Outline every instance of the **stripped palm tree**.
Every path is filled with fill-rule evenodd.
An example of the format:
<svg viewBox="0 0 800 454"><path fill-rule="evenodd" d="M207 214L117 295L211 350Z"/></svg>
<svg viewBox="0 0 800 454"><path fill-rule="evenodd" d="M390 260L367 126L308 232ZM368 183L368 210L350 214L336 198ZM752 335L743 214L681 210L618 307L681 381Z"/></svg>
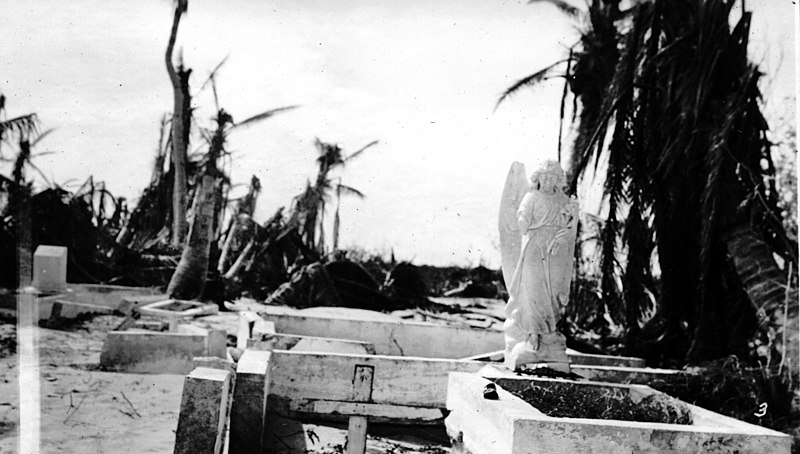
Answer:
<svg viewBox="0 0 800 454"><path fill-rule="evenodd" d="M339 178L335 186L336 198L336 208L334 214L332 241L333 252L335 253L339 248L340 224L341 224L340 215L341 200L343 195L354 196L360 199L365 198L365 195L360 191L350 186L345 185L341 183L341 178Z"/></svg>
<svg viewBox="0 0 800 454"><path fill-rule="evenodd" d="M173 172L172 213L172 245L178 247L182 245L186 234L187 226L186 214L187 196L187 181L186 166L190 124L190 99L188 91L188 80L191 70L184 70L182 64L176 69L173 63L173 53L181 18L188 10L188 0L175 0L175 7L171 29L165 56L165 61L173 92L173 109L171 142L172 146L171 160Z"/></svg>
<svg viewBox="0 0 800 454"><path fill-rule="evenodd" d="M14 160L13 171L13 180L7 182L8 200L2 214L4 235L13 239L16 246L13 251L4 251L3 256L9 258L15 258L7 269L13 269L17 271L14 284L23 287L30 285L32 278L32 254L33 242L31 232L32 227L30 202L31 194L31 188L25 177L25 166L32 166L31 159L31 141L39 132L39 122L35 113L10 118L6 118L5 96L0 93L0 142L13 143L15 140L20 150Z"/></svg>
<svg viewBox="0 0 800 454"><path fill-rule="evenodd" d="M209 263L213 256L220 255L212 251L219 227L223 203L223 184L229 184L229 179L218 165L218 160L227 154L226 147L228 135L234 130L252 125L280 113L296 108L298 106L290 106L269 110L250 117L239 123L235 123L232 116L219 107L215 95L215 103L217 103L217 114L214 120L216 126L213 131L204 130L203 134L208 144L208 152L203 162L204 172L196 189L193 206L193 217L187 242L183 250L180 261L169 283L167 293L176 298L197 298L202 294L209 268Z"/></svg>
<svg viewBox="0 0 800 454"><path fill-rule="evenodd" d="M154 245L160 243L159 238L168 236L172 219L172 193L174 188L172 182L172 176L175 172L165 170L165 163L169 156L169 149L171 125L165 114L160 121L160 132L153 164L150 183L144 190L135 207L120 230L116 238L116 242L119 246L136 251L143 251Z"/></svg>
<svg viewBox="0 0 800 454"><path fill-rule="evenodd" d="M16 141L29 140L29 138L38 132L38 120L37 115L33 113L11 118L7 118L6 114L5 103L6 99L4 95L0 94L0 147L3 142L10 143L13 135Z"/></svg>
<svg viewBox="0 0 800 454"><path fill-rule="evenodd" d="M247 224L253 224L252 218L258 197L261 190L261 184L259 179L253 174L248 190L247 194L236 202L236 208L229 219L228 226L224 235L223 245L217 265L217 270L220 274L224 274L227 269L231 250L234 248L234 241L238 239L240 230Z"/></svg>
<svg viewBox="0 0 800 454"><path fill-rule="evenodd" d="M297 227L307 248L325 254L324 214L327 202L330 198L330 192L335 191L338 197L344 194L364 198L363 193L349 186L343 185L340 180L335 186L333 180L329 175L332 170L344 166L349 162L359 156L367 149L377 144L377 141L373 141L350 155L345 155L339 145L326 143L315 138L315 146L318 152L318 171L314 185L307 181L306 190L294 199L291 216L288 225L292 227ZM334 244L338 245L338 205L334 222Z"/></svg>
<svg viewBox="0 0 800 454"><path fill-rule="evenodd" d="M661 340L675 341L670 353L694 362L744 352L757 327L770 308L782 305L787 281L772 257L773 252L790 262L797 262L797 245L785 235L779 213L766 122L760 111L759 69L748 60L747 51L751 13L745 10L732 28L728 23L735 0L688 0L640 2L624 13L619 11L617 1L593 0L589 7L589 20L564 76L581 108L571 162L573 190L580 176L589 174L591 161L607 160L604 191L609 213L603 228L603 294L607 299L616 293L614 276L622 276L625 321L631 338L637 337L647 289L654 285L650 258L655 247L661 272L660 301ZM504 98L527 85L510 88ZM624 254L624 271L617 259Z"/></svg>

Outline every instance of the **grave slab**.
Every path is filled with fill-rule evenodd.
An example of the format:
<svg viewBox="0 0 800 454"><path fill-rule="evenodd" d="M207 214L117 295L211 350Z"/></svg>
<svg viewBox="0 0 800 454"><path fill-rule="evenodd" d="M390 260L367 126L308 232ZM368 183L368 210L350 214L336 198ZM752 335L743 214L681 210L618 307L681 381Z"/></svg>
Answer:
<svg viewBox="0 0 800 454"><path fill-rule="evenodd" d="M276 334L271 336L266 340L259 341L254 339L248 339L246 348L265 351L282 350L301 352L334 353L360 355L372 355L376 353L373 345L367 342L317 337L294 335Z"/></svg>
<svg viewBox="0 0 800 454"><path fill-rule="evenodd" d="M566 352L570 359L572 365L600 366L625 367L638 368L642 368L646 366L646 362L643 358L621 356L617 356L581 353L567 347Z"/></svg>
<svg viewBox="0 0 800 454"><path fill-rule="evenodd" d="M174 454L217 454L223 452L226 420L231 390L231 372L221 370L205 368L196 368L185 379L178 423L176 433Z"/></svg>
<svg viewBox="0 0 800 454"><path fill-rule="evenodd" d="M373 344L377 354L382 355L455 359L503 348L503 332L488 330L479 330L463 327L385 319L372 320L362 319L350 319L338 316L303 314L288 314L279 309L268 307L261 314L266 320L274 322L277 333L363 341Z"/></svg>
<svg viewBox="0 0 800 454"><path fill-rule="evenodd" d="M58 301L104 307L119 311L123 307L125 298L139 298L134 295L147 295L154 293L155 289L143 287L129 287L108 285L80 284L67 283L66 289L53 295L48 292L35 292L38 309L38 320L45 320L51 317L53 304ZM17 299L15 292L0 292L0 309L10 315L15 316ZM166 295L157 299L157 301L165 300ZM141 298L148 298L143 296Z"/></svg>
<svg viewBox="0 0 800 454"><path fill-rule="evenodd" d="M214 330L207 330L203 333L159 332L142 332L131 330L124 331L112 331L108 333L100 358L100 364L104 369L142 373L177 373L186 374L192 370L194 357L217 356L222 358L226 357L225 334Z"/></svg>
<svg viewBox="0 0 800 454"><path fill-rule="evenodd" d="M138 307L136 310L143 315L157 316L169 318L190 318L205 315L217 314L219 310L218 306L212 303L208 304L199 302L173 299L169 299Z"/></svg>
<svg viewBox="0 0 800 454"><path fill-rule="evenodd" d="M335 353L358 355L364 355L375 354L374 349L371 344L355 341L351 341L335 339L330 339L307 337L303 337L295 345L290 348L291 351L306 352Z"/></svg>
<svg viewBox="0 0 800 454"><path fill-rule="evenodd" d="M158 293L158 289L151 287L137 287L113 285L101 284L82 284L68 283L65 298L70 301L108 307L118 311L126 298L137 298L151 296ZM167 299L166 294L160 300Z"/></svg>
<svg viewBox="0 0 800 454"><path fill-rule="evenodd" d="M787 435L720 415L695 406L677 401L690 411L692 424L677 424L547 416L533 406L503 389L502 380L516 380L526 383L548 381L547 379L519 378L498 379L497 392L499 400L486 400L483 395L484 388L492 382L476 374L450 373L448 385L447 407L450 413L444 422L452 441L454 453L540 454L571 453L579 454L656 453L698 454L711 452L720 454L725 453L753 454L768 452L772 454L789 454L791 441ZM628 388L631 398L643 402L651 396L664 395L643 385L615 385L587 382L571 382L583 386ZM569 382L565 380L548 380L556 382Z"/></svg>
<svg viewBox="0 0 800 454"><path fill-rule="evenodd" d="M571 372L589 380L611 383L634 384L646 384L654 380L662 380L681 373L679 370L669 369L638 367L628 367L606 366L599 365L593 366L571 365Z"/></svg>
<svg viewBox="0 0 800 454"><path fill-rule="evenodd" d="M100 306L91 304L72 302L70 301L58 300L53 303L51 308L50 317L52 319L75 319L82 315L95 314L109 315L114 313L114 309L104 306Z"/></svg>

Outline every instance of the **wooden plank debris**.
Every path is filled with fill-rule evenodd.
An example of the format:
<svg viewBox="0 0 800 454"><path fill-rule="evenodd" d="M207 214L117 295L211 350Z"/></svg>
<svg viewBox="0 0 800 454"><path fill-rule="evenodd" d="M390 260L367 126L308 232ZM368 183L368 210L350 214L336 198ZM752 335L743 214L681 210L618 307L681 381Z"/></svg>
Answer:
<svg viewBox="0 0 800 454"><path fill-rule="evenodd" d="M441 409L397 405L327 400L314 400L308 402L307 407L309 412L321 415L341 415L345 416L362 415L378 422L404 421L412 424L440 422L444 416Z"/></svg>
<svg viewBox="0 0 800 454"><path fill-rule="evenodd" d="M366 450L366 443L368 423L368 417L361 415L355 415L349 417L348 430L348 438L346 450L346 454L364 454ZM353 394L352 401L357 402L369 402L372 397L374 372L374 366L364 365L356 365L353 377Z"/></svg>

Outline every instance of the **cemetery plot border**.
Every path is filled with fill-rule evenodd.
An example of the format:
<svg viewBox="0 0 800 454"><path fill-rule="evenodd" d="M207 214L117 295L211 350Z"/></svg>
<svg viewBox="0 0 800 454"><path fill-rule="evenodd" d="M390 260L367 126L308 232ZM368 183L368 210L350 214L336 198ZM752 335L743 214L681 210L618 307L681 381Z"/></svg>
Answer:
<svg viewBox="0 0 800 454"><path fill-rule="evenodd" d="M689 425L578 418L550 417L497 385L498 400L484 399L483 390L492 381L478 375L453 372L449 376L447 406L450 413L444 422L452 441L454 453L466 453L529 454L558 452L608 454L623 452L692 453L759 453L786 454L790 452L791 439L787 435L720 415L692 405L681 403L690 410L693 423ZM642 385L618 385L594 384L593 386L622 386L645 394L658 392Z"/></svg>

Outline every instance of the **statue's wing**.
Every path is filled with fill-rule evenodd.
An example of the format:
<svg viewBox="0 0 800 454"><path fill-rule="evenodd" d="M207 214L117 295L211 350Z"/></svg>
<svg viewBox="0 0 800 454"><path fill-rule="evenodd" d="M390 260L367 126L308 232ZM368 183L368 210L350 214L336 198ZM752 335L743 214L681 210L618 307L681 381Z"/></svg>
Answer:
<svg viewBox="0 0 800 454"><path fill-rule="evenodd" d="M500 203L499 220L499 231L502 267L503 275L507 288L510 288L511 281L521 252L521 239L522 235L519 229L517 218L517 211L524 195L528 190L528 186L524 164L517 162L513 162L506 179Z"/></svg>

